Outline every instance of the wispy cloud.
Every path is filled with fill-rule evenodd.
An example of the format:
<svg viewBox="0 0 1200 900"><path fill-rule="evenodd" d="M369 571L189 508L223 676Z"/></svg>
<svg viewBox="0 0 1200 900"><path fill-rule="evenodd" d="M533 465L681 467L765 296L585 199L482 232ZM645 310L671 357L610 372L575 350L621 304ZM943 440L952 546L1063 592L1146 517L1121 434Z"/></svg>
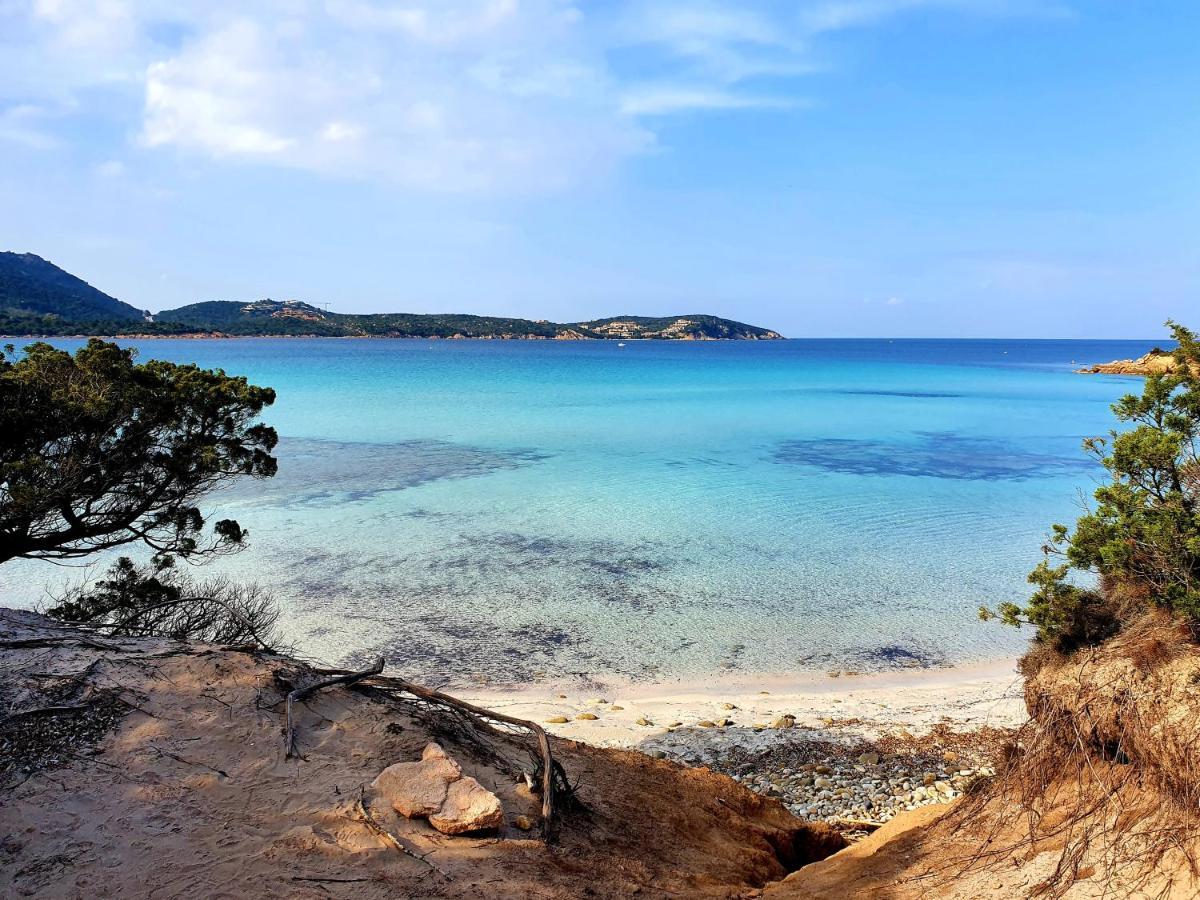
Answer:
<svg viewBox="0 0 1200 900"><path fill-rule="evenodd" d="M51 150L57 148L62 144L43 123L52 117L51 111L39 106L28 104L20 104L0 111L0 141L16 144L35 150Z"/></svg>
<svg viewBox="0 0 1200 900"><path fill-rule="evenodd" d="M60 140L52 126L21 110L93 97L101 90L113 96L102 109L130 119L112 124L147 148L204 159L276 165L343 177L388 181L412 188L459 191L551 188L572 183L653 147L661 118L726 111L789 115L809 104L804 77L815 69L814 44L829 32L871 26L919 8L989 16L1050 14L1064 9L1056 0L835 0L802 5L724 0L641 0L602 7L569 0L416 0L400 5L379 0L267 0L253 5L227 0L175 4L162 0L0 0L0 111L0 139L48 149Z"/></svg>
<svg viewBox="0 0 1200 900"><path fill-rule="evenodd" d="M757 96L730 91L700 87L660 85L656 86L645 86L631 90L622 99L620 108L623 113L633 116L653 116L700 111L766 109L783 109L806 105L804 100L783 97Z"/></svg>

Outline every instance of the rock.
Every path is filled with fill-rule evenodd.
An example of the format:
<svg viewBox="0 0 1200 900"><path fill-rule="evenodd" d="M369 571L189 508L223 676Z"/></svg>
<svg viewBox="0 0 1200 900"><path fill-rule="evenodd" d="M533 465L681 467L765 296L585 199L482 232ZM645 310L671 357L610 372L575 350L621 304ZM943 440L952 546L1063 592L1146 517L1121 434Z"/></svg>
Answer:
<svg viewBox="0 0 1200 900"><path fill-rule="evenodd" d="M577 715L575 717L576 720L580 720L589 721L597 720L599 718L594 714L589 712L585 712Z"/></svg>
<svg viewBox="0 0 1200 900"><path fill-rule="evenodd" d="M514 825L519 829L525 831L529 831L533 829L535 825L534 821L531 817L524 815L518 815L514 821Z"/></svg>
<svg viewBox="0 0 1200 900"><path fill-rule="evenodd" d="M708 720L702 720L697 723L697 727L708 728L717 727L716 723Z"/></svg>
<svg viewBox="0 0 1200 900"><path fill-rule="evenodd" d="M499 798L481 785L473 778L465 776L449 785L444 803L438 811L428 816L429 823L440 832L451 835L497 828L503 823L503 810Z"/></svg>
<svg viewBox="0 0 1200 900"><path fill-rule="evenodd" d="M858 757L858 762L865 766L873 766L878 765L880 758L880 754L873 752L865 752Z"/></svg>
<svg viewBox="0 0 1200 900"><path fill-rule="evenodd" d="M384 769L371 784L371 789L375 797L390 804L400 814L408 818L423 817L438 812L447 796L449 785L462 777L461 769L437 743L429 743L423 750L421 761L398 763Z"/></svg>
<svg viewBox="0 0 1200 900"><path fill-rule="evenodd" d="M722 704L722 709L727 710L734 710L739 708L734 704L726 702Z"/></svg>
<svg viewBox="0 0 1200 900"><path fill-rule="evenodd" d="M636 724L640 726L652 726L653 722L649 720L644 717L640 717L636 720Z"/></svg>
<svg viewBox="0 0 1200 900"><path fill-rule="evenodd" d="M544 720L548 724L563 724L569 721L565 716L554 716Z"/></svg>
<svg viewBox="0 0 1200 900"><path fill-rule="evenodd" d="M771 723L771 727L777 729L787 729L795 726L796 720L793 715L787 714L777 718Z"/></svg>
<svg viewBox="0 0 1200 900"><path fill-rule="evenodd" d="M828 775L832 773L832 769L826 765L816 765L812 770L819 775Z"/></svg>
<svg viewBox="0 0 1200 900"><path fill-rule="evenodd" d="M945 751L942 756L943 760L947 763L952 763L957 762L958 758L958 754L953 751Z"/></svg>
<svg viewBox="0 0 1200 900"><path fill-rule="evenodd" d="M622 711L625 707L618 705L614 704L609 707L613 711Z"/></svg>
<svg viewBox="0 0 1200 900"><path fill-rule="evenodd" d="M728 718L722 718L717 724L722 727L731 726L735 724L733 719Z"/></svg>
<svg viewBox="0 0 1200 900"><path fill-rule="evenodd" d="M926 773L923 777L922 781L925 786L930 786L934 784L937 779L935 775L931 773Z"/></svg>
<svg viewBox="0 0 1200 900"><path fill-rule="evenodd" d="M672 723L667 727L671 728L675 728L682 727L683 723L678 721Z"/></svg>
<svg viewBox="0 0 1200 900"><path fill-rule="evenodd" d="M503 822L503 812L500 800L473 778L464 775L459 765L436 743L428 743L424 749L420 761L398 763L386 768L371 784L373 799L389 803L400 814L408 818L427 818L433 827L447 835L496 828Z"/></svg>

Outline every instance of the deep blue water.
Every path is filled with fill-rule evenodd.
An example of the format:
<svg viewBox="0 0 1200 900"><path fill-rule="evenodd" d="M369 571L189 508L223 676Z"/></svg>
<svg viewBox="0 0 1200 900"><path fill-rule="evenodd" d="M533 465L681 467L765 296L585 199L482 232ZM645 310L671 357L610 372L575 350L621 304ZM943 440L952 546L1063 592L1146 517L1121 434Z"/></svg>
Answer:
<svg viewBox="0 0 1200 900"><path fill-rule="evenodd" d="M251 531L251 548L212 567L271 585L285 604L290 633L303 650L337 662L382 652L412 675L437 679L447 665L497 681L600 672L646 678L693 677L719 670L872 669L904 664L938 665L1013 654L1022 639L1013 631L975 621L978 604L1021 598L1050 522L1072 521L1103 471L1081 454L1080 440L1111 428L1109 403L1140 383L1135 379L1072 374L1072 365L1140 355L1155 342L828 340L746 343L474 342L311 339L145 340L141 355L218 366L278 389L279 400L266 418L282 435L278 478L237 487L214 499L214 513L234 516ZM40 563L13 563L0 568L0 589L7 602L29 604L81 573Z"/></svg>

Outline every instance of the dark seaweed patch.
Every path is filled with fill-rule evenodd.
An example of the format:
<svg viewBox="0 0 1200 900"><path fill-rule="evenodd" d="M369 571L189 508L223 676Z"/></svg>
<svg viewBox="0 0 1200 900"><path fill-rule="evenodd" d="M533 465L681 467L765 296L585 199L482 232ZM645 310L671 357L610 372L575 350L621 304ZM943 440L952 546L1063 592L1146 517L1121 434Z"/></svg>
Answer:
<svg viewBox="0 0 1200 900"><path fill-rule="evenodd" d="M382 444L366 444L332 441L292 439L281 441L278 455L280 462L278 474L270 480L242 484L232 492L235 497L278 507L328 506L366 501L385 493L405 490L439 480L478 477L535 463L548 458L546 454L530 449L499 450L474 447L441 441L419 440Z"/></svg>
<svg viewBox="0 0 1200 900"><path fill-rule="evenodd" d="M926 399L943 399L960 398L967 395L953 392L927 391L912 390L914 391L873 389L843 389L828 391L835 394L850 396L871 396Z"/></svg>
<svg viewBox="0 0 1200 900"><path fill-rule="evenodd" d="M948 665L947 657L940 652L913 643L908 645L891 644L849 650L835 653L819 653L801 657L799 661L802 668L815 669L847 669L865 672L941 667Z"/></svg>
<svg viewBox="0 0 1200 900"><path fill-rule="evenodd" d="M917 432L908 440L886 441L863 439L829 438L784 441L776 449L772 457L778 463L812 467L831 472L860 475L901 475L966 480L1022 480L1084 470L1092 467L1092 462L1079 456L1061 456L1024 450L1004 441L963 436L950 432Z"/></svg>

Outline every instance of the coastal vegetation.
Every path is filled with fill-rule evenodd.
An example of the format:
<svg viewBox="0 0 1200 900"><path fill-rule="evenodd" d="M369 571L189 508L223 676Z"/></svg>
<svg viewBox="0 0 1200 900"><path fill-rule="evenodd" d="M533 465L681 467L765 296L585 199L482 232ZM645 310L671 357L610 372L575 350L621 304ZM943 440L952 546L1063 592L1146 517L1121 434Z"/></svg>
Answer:
<svg viewBox="0 0 1200 900"><path fill-rule="evenodd" d="M149 336L153 337L278 336L536 340L648 339L653 340L769 340L781 338L775 331L706 314L660 317L624 316L569 323L461 314L410 314L406 313L342 314L297 300L279 301L268 299L253 302L209 301L195 303L151 315L103 293L36 255L4 252L0 254L0 334L39 336Z"/></svg>
<svg viewBox="0 0 1200 900"><path fill-rule="evenodd" d="M222 372L160 361L136 362L134 351L93 339L73 355L44 343L32 343L19 358L10 344L0 359L0 563L16 558L68 560L135 543L149 547L159 557L198 558L239 548L247 534L234 519L221 519L209 529L197 501L220 484L236 477L270 478L276 471L276 431L257 420L263 409L274 402L275 392Z"/></svg>
<svg viewBox="0 0 1200 900"><path fill-rule="evenodd" d="M1148 375L1141 394L1126 394L1112 408L1123 429L1084 441L1084 449L1109 472L1109 481L1095 490L1096 506L1078 519L1073 530L1056 523L1044 549L1045 558L1028 576L1036 590L1026 604L1004 603L995 614L983 608L983 618L999 617L1005 624L1035 626L1035 641L1065 651L1101 642L1153 606L1171 613L1194 628L1200 623L1200 342L1192 331L1177 323L1168 323L1178 347L1173 351L1174 367ZM1080 586L1071 580L1072 570L1093 574L1095 586Z"/></svg>

